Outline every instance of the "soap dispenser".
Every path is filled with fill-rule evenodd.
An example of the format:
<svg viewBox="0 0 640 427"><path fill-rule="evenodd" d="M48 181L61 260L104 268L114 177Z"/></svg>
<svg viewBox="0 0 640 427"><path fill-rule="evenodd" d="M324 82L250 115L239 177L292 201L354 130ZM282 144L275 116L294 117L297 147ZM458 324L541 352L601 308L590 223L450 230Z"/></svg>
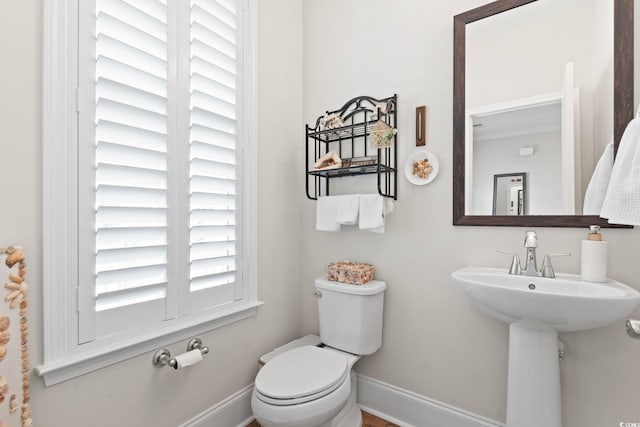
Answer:
<svg viewBox="0 0 640 427"><path fill-rule="evenodd" d="M607 282L608 247L608 243L603 241L600 232L600 227L596 225L592 225L586 240L582 240L581 271L581 275L583 280L594 282Z"/></svg>

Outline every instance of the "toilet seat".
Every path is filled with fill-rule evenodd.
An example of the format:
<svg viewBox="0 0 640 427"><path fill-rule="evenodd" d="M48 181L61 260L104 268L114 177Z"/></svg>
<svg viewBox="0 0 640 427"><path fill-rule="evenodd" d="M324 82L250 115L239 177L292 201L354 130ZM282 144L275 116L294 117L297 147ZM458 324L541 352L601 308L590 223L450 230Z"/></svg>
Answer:
<svg viewBox="0 0 640 427"><path fill-rule="evenodd" d="M303 346L278 355L265 365L258 373L255 383L256 395L259 400L272 405L281 406L295 405L315 400L330 394L342 385L349 377L349 364L348 358L337 352L313 346Z"/></svg>

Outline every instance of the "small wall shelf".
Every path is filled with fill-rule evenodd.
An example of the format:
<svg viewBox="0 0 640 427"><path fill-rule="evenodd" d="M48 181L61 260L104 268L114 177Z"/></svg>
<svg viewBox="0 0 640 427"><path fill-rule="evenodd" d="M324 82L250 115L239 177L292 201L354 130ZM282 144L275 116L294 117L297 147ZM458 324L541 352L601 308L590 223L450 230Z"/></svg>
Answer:
<svg viewBox="0 0 640 427"><path fill-rule="evenodd" d="M377 192L382 196L397 199L397 135L393 136L391 147L374 148L370 145L372 129L380 120L395 130L397 125L397 95L388 98L378 99L367 96L356 97L346 103L341 109L328 111L326 115L318 117L314 126L306 125L306 194L309 199L316 200L319 195L330 195L330 179L350 176L375 174L377 178ZM341 168L314 170L315 162L330 151L335 151L344 163ZM339 127L327 129L323 121L324 117L336 115L342 123Z"/></svg>

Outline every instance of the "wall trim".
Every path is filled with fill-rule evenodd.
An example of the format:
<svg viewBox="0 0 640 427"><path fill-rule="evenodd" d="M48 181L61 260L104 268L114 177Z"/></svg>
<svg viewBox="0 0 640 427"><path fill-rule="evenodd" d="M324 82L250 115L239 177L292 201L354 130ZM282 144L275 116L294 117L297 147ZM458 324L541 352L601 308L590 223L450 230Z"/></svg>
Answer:
<svg viewBox="0 0 640 427"><path fill-rule="evenodd" d="M417 427L427 425L431 427L505 427L504 423L493 420L456 407L383 382L357 373L358 389L358 402L363 410L403 427Z"/></svg>
<svg viewBox="0 0 640 427"><path fill-rule="evenodd" d="M363 410L396 424L401 427L418 427L426 425L433 427L505 427L505 424L412 392L360 374L356 374L358 390L358 402ZM228 426L244 427L254 420L251 408L252 383L222 401L216 404L179 426L180 427L205 427Z"/></svg>
<svg viewBox="0 0 640 427"><path fill-rule="evenodd" d="M251 384L216 404L182 424L178 427L212 427L227 426L244 427L254 420L251 408L251 397L253 388L253 384Z"/></svg>

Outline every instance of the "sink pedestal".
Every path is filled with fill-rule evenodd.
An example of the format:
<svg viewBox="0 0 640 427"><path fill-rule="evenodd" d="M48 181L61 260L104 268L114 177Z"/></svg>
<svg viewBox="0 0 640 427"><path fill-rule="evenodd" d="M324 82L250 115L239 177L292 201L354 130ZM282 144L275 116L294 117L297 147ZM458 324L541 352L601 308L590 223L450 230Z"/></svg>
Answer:
<svg viewBox="0 0 640 427"><path fill-rule="evenodd" d="M561 404L559 358L558 353L558 333L554 330L539 322L531 321L519 321L510 324L507 405L507 416L506 427L561 427Z"/></svg>

